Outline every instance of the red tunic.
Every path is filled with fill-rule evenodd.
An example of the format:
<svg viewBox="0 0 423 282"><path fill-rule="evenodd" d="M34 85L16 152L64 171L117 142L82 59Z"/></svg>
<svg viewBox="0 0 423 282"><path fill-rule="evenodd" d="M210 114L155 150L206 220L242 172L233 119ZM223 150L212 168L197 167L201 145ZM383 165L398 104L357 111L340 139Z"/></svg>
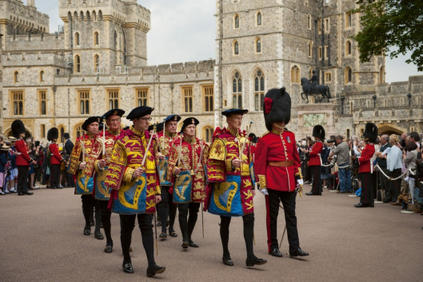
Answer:
<svg viewBox="0 0 423 282"><path fill-rule="evenodd" d="M61 163L62 159L62 157L59 152L59 148L57 144L55 143L51 143L49 146L49 150L51 155L50 160L50 164L52 165L56 165Z"/></svg>
<svg viewBox="0 0 423 282"><path fill-rule="evenodd" d="M375 152L374 144L368 143L362 151L360 158L358 159L359 163L359 173L367 173L371 172L371 159L373 155Z"/></svg>
<svg viewBox="0 0 423 282"><path fill-rule="evenodd" d="M323 143L320 141L316 141L313 146L312 146L310 154L309 152L309 157L308 166L320 166L321 164L321 160L320 155L322 151L323 147Z"/></svg>
<svg viewBox="0 0 423 282"><path fill-rule="evenodd" d="M291 192L295 191L296 185L295 175L299 172L300 162L298 151L296 146L295 133L285 130L281 135L270 132L261 138L259 140L256 150L254 168L261 189L265 188L280 191ZM268 162L285 162L290 160L293 164L289 166L270 166Z"/></svg>
<svg viewBox="0 0 423 282"><path fill-rule="evenodd" d="M15 148L18 153L16 156L16 165L19 166L29 166L31 159L28 153L28 148L26 142L22 139L18 139L15 144Z"/></svg>

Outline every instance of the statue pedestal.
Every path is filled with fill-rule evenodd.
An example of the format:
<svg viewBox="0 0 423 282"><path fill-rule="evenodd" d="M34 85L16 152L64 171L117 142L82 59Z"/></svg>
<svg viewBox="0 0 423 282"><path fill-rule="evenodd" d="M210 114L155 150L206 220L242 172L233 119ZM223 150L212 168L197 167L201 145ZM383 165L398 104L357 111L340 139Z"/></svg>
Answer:
<svg viewBox="0 0 423 282"><path fill-rule="evenodd" d="M336 108L336 104L332 103L310 103L308 104L301 104L296 106L297 117L298 123L298 129L296 133L296 139L298 140L304 138L308 136L312 137L312 130L314 126L319 124L323 126L326 132L325 137L326 139L330 139L330 135L337 135L335 122L337 113Z"/></svg>

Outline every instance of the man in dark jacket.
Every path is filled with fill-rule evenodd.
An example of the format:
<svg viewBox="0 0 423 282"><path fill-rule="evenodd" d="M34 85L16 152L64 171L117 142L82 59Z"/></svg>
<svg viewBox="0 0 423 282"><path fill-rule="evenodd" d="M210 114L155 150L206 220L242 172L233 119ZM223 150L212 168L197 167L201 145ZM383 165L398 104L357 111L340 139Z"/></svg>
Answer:
<svg viewBox="0 0 423 282"><path fill-rule="evenodd" d="M64 140L65 138L64 147L64 159L67 165L65 175L66 173L66 179L67 187L73 187L74 185L74 180L72 175L67 172L69 167L69 161L70 155L74 146L74 145L70 138L69 133L64 133Z"/></svg>

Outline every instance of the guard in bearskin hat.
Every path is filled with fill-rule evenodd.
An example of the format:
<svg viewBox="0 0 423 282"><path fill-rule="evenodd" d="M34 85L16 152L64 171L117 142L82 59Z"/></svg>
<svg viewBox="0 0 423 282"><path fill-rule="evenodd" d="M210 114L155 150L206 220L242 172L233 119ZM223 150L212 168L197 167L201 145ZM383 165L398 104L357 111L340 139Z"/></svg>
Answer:
<svg viewBox="0 0 423 282"><path fill-rule="evenodd" d="M378 130L377 126L373 123L366 123L365 130L363 136L366 144L360 155L358 159L359 165L359 173L362 184L362 189L361 193L360 202L354 206L358 208L367 207L374 207L374 195L375 175L373 172L373 165L370 159L374 156L375 150L374 143L376 142L378 135ZM354 155L353 158L357 158Z"/></svg>
<svg viewBox="0 0 423 282"><path fill-rule="evenodd" d="M269 132L259 139L257 146L254 166L256 175L258 179L260 191L265 194L267 211L266 217L268 241L268 252L273 256L278 257L282 257L282 253L280 252L277 237L277 220L280 202L282 202L284 210L286 226L289 244L289 253L291 257L300 256L306 256L309 254L302 250L300 246L297 228L297 220L295 212L297 189L302 187L302 179L300 167L300 161L294 133L285 128L286 124L290 121L291 109L291 98L284 88L279 89L272 89L267 92L264 99L264 113L265 123Z"/></svg>
<svg viewBox="0 0 423 282"><path fill-rule="evenodd" d="M47 137L48 141L51 142L48 148L48 152L49 162L51 172L50 177L50 188L54 189L58 189L61 188L60 181L60 165L63 160L62 156L59 152L59 148L57 142L58 135L59 133L57 128L54 127L48 130Z"/></svg>
<svg viewBox="0 0 423 282"><path fill-rule="evenodd" d="M24 139L26 134L26 130L24 125L21 120L15 120L11 126L12 134L17 140L15 144L15 148L17 153L16 156L16 165L18 169L18 195L32 195L33 193L28 191L28 173L30 164L36 164L36 161L31 158L28 153L28 148L26 143Z"/></svg>
<svg viewBox="0 0 423 282"><path fill-rule="evenodd" d="M308 165L310 169L310 172L312 176L312 188L311 192L305 194L307 195L321 195L322 191L321 182L321 168L322 162L321 157L321 153L323 149L323 143L325 136L325 130L321 125L317 125L313 127L312 135L315 139L315 142L309 152L309 158Z"/></svg>

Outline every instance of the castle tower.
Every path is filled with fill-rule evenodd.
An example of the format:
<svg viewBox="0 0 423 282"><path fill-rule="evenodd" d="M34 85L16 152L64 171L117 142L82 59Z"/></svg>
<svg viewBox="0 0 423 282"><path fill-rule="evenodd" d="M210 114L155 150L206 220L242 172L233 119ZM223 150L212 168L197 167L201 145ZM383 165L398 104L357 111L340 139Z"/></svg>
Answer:
<svg viewBox="0 0 423 282"><path fill-rule="evenodd" d="M65 49L71 50L68 56L68 60L72 65L74 74L109 74L113 72L121 73L126 71L129 67L145 65L147 60L146 43L146 35L150 27L150 11L139 5L135 1L107 0L99 2L94 0L61 0L59 4L59 15L65 24L64 28L65 36Z"/></svg>

